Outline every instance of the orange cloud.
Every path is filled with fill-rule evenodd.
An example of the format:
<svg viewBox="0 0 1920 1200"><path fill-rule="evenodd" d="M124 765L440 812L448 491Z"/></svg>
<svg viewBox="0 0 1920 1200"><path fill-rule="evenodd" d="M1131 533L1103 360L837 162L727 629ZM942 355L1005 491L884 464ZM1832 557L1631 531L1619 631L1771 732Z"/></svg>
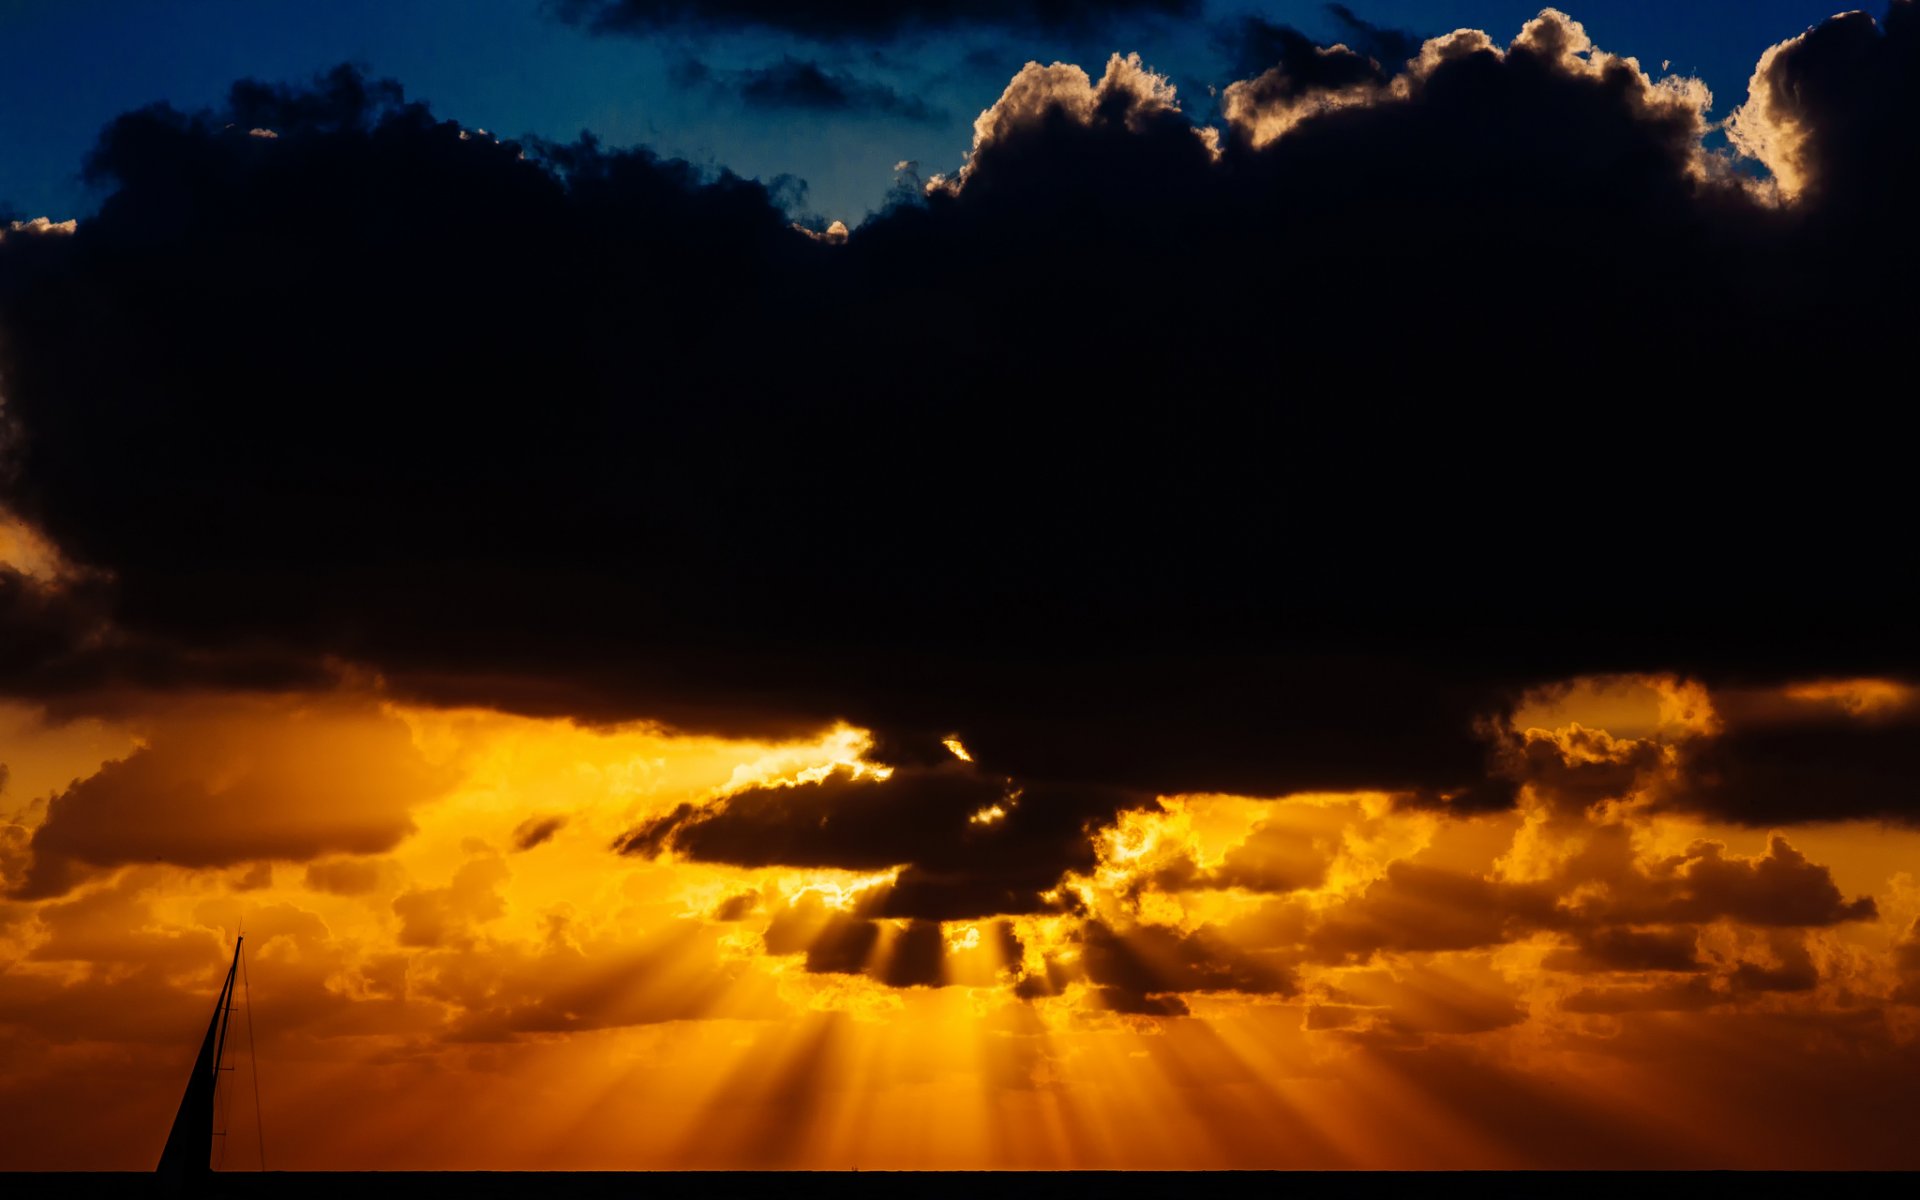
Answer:
<svg viewBox="0 0 1920 1200"><path fill-rule="evenodd" d="M157 860L192 867L222 866L266 859L307 860L332 852L373 853L391 849L411 830L410 808L434 798L446 781L418 752L405 724L373 703L349 699L297 699L278 701L191 701L151 718L143 745L55 795L32 839L33 866L20 886L27 896L59 894L88 869Z"/></svg>
<svg viewBox="0 0 1920 1200"><path fill-rule="evenodd" d="M1749 701L1667 703L1685 689L1620 681L1561 690L1509 723L1519 808L1482 814L1409 809L1388 795L1163 796L1135 807L1074 807L948 754L938 766L873 770L852 730L774 745L321 697L198 703L133 719L136 749L76 741L60 725L17 723L35 796L15 794L7 848L16 878L36 878L47 850L74 864L61 892L0 900L1 1102L40 1097L8 1165L96 1163L103 1124L136 1168L159 1133L233 932L247 931L265 1117L280 1166L1565 1166L1753 1163L1738 1130L1784 1131L1764 1162L1821 1166L1846 1144L1874 1163L1909 1161L1858 1095L1888 1095L1920 1035L1920 894L1884 839L1920 850L1920 833L1789 826L1770 836L1712 824L1663 800L1688 748L1752 720ZM912 868L976 878L1008 830L1077 838L1083 855L1034 859L1056 876L1029 910L946 919L890 911ZM612 849L655 821L727 814L753 855L620 855ZM137 777L189 812L239 827L202 838L133 808ZM1777 693L1860 720L1876 688L1794 685ZM1646 1120L1648 1095L1691 1097L1696 1135L1679 1143ZM1800 1089L1753 1088L1723 1061L1729 1043ZM84 848L57 824L112 811L130 819ZM73 1078L107 1080L133 1100L98 1105ZM94 1118L83 1140L37 1111ZM309 810L347 786L363 796L329 815ZM997 796L1006 816L985 829L968 818ZM1826 1124L1825 1142L1784 1129L1790 1118ZM827 861L837 827L853 839L841 866ZM46 785L61 754L84 778ZM1843 1136L1831 1111L1862 1122Z"/></svg>

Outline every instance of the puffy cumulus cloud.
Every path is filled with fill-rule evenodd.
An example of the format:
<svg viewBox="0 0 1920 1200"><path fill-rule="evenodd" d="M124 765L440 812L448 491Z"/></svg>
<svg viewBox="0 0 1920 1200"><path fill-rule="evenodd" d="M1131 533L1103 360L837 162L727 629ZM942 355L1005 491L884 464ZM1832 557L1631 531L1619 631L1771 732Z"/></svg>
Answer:
<svg viewBox="0 0 1920 1200"><path fill-rule="evenodd" d="M1912 0L1891 0L1882 22L1863 11L1846 12L1765 51L1756 68L1746 101L1728 120L1728 137L1743 151L1766 165L1785 196L1849 219L1866 219L1873 211L1900 204L1913 188L1919 163L1907 134L1920 100L1920 14Z"/></svg>
<svg viewBox="0 0 1920 1200"><path fill-rule="evenodd" d="M1195 0L875 0L805 0L801 3L785 3L780 0L546 0L545 8L560 19L598 33L635 33L677 28L720 29L756 27L789 31L823 39L845 37L880 39L926 29L979 26L1041 30L1088 30L1120 16L1177 16L1196 10Z"/></svg>
<svg viewBox="0 0 1920 1200"><path fill-rule="evenodd" d="M1603 172L1629 170L1639 176L1614 198L1635 205L1657 199L1647 185L1672 188L1726 174L1729 167L1703 150L1712 96L1698 80L1671 75L1655 81L1634 61L1595 48L1580 22L1549 8L1525 26L1504 51L1480 31L1464 30L1426 42L1403 70L1394 73L1342 46L1327 48L1291 43L1279 63L1256 78L1233 84L1223 93L1223 110L1233 136L1258 149L1274 143L1310 117L1351 109L1408 108L1404 113L1352 118L1350 137L1385 137L1393 157L1431 156L1429 164L1439 172L1485 174L1510 169L1502 159L1527 160L1539 168L1551 163L1555 177L1534 179L1529 203L1551 202L1552 190L1601 184ZM1486 127L1474 131L1465 118L1469 110L1493 115L1502 125L1497 139ZM1344 123L1335 119L1316 128L1325 137ZM1400 138L1440 138L1417 149Z"/></svg>
<svg viewBox="0 0 1920 1200"><path fill-rule="evenodd" d="M31 961L61 963L83 962L111 968L143 967L156 969L163 976L202 965L218 950L218 940L211 930L169 928L156 917L152 896L157 882L152 871L127 874L83 895L38 906L34 913L40 937L26 956Z"/></svg>
<svg viewBox="0 0 1920 1200"><path fill-rule="evenodd" d="M1062 138L1079 143L1085 154L1106 148L1105 162L1080 166L1090 177L1062 174L1058 181L1099 188L1115 186L1117 181L1100 179L1094 171L1140 167L1124 149L1135 139L1170 140L1198 155L1213 148L1208 132L1193 127L1181 116L1176 90L1168 79L1146 67L1138 53L1112 56L1097 83L1080 66L1059 62L1046 66L1030 61L1013 78L998 100L975 119L973 144L966 165L951 181L936 177L930 188L955 194L983 172L989 181L976 185L974 196L993 191L1000 180L1017 181L1023 188L1043 186L1032 172L1047 172L1052 165L1045 157L1021 154L1035 142Z"/></svg>
<svg viewBox="0 0 1920 1200"><path fill-rule="evenodd" d="M1777 834L1769 839L1765 855L1749 858L1726 855L1724 846L1713 842L1695 843L1684 854L1654 861L1643 879L1600 907L1612 917L1632 921L1696 921L1722 918L1765 927L1819 926L1874 917L1877 911L1871 896L1845 900L1828 868L1811 862Z"/></svg>
<svg viewBox="0 0 1920 1200"><path fill-rule="evenodd" d="M331 853L374 853L390 849L413 828L410 811L436 798L449 781L418 750L405 723L378 705L350 698L296 698L268 701L200 700L150 718L143 745L54 795L29 844L34 860L17 892L30 897L57 894L92 869L153 860L200 868L228 866L260 859L309 860Z"/></svg>
<svg viewBox="0 0 1920 1200"><path fill-rule="evenodd" d="M77 228L78 220L72 219L57 222L45 216L24 220L10 220L4 228L0 228L0 240L4 240L8 233L38 235L51 235L72 234Z"/></svg>
<svg viewBox="0 0 1920 1200"><path fill-rule="evenodd" d="M1587 729L1576 722L1554 730L1530 728L1520 735L1518 750L1527 782L1552 808L1580 813L1609 800L1621 800L1635 794L1668 759L1666 747L1657 739L1617 738L1602 729Z"/></svg>
<svg viewBox="0 0 1920 1200"><path fill-rule="evenodd" d="M393 910L400 919L399 944L406 947L433 947L451 944L470 944L474 927L504 914L507 908L498 888L512 876L504 861L494 854L483 854L462 865L445 887L409 889L393 900Z"/></svg>
<svg viewBox="0 0 1920 1200"><path fill-rule="evenodd" d="M1372 104L1386 97L1391 70L1380 63L1341 44L1323 48L1292 29L1270 27L1250 17L1247 31L1262 34L1255 76L1229 85L1222 94L1222 111L1230 126L1257 147L1266 145L1308 117L1346 106Z"/></svg>

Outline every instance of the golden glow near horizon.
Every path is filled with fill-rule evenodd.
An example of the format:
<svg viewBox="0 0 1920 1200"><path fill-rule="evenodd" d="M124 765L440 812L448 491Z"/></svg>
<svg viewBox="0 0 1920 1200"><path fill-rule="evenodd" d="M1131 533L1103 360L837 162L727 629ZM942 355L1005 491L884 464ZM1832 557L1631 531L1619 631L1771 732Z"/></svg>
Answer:
<svg viewBox="0 0 1920 1200"><path fill-rule="evenodd" d="M684 804L708 808L749 787L792 787L833 774L885 780L863 731L841 727L798 742L749 742L398 705L367 695L178 699L121 720L55 724L25 705L0 705L9 784L0 799L0 871L37 895L0 902L0 1093L10 1126L0 1167L145 1167L160 1143L233 930L246 927L269 1151L275 1168L1002 1167L1498 1167L1554 1165L1862 1165L1899 1159L1888 1100L1910 1091L1920 1025L1920 832L1856 822L1769 829L1721 826L1660 803L1658 781L1688 744L1715 736L1724 714L1697 684L1647 677L1583 681L1528 697L1507 722L1516 750L1541 763L1510 812L1448 816L1379 793L1168 797L1090 832L1095 859L1047 895L1055 910L936 922L937 986L891 986L882 976L922 936L913 922L880 915L872 942L841 963L808 962L897 885L901 871L742 867L613 853L621 835ZM1867 721L1912 697L1884 680L1813 681L1727 704L1822 704ZM114 837L62 829L63 807L119 821ZM57 879L34 862L36 837L70 858ZM1008 830L1016 793L968 822ZM230 1166L254 1165L243 1105ZM1881 1157L1846 1161L1848 1122ZM167 815L144 823L116 780Z"/></svg>

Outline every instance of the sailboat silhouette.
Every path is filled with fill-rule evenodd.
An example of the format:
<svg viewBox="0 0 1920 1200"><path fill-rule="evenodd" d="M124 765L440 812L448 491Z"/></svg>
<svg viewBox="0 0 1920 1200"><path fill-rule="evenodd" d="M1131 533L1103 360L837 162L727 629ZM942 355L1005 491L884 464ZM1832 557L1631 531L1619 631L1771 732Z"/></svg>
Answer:
<svg viewBox="0 0 1920 1200"><path fill-rule="evenodd" d="M226 1034L232 1011L232 995L239 964L242 938L236 937L234 956L156 1170L158 1180L167 1191L181 1191L192 1183L203 1182L212 1174L210 1162L215 1128L215 1098Z"/></svg>

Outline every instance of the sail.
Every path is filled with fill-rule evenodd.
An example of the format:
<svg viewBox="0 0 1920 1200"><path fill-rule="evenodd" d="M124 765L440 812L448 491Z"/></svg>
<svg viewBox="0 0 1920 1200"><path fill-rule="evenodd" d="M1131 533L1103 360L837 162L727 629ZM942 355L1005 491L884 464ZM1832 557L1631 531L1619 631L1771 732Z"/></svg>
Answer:
<svg viewBox="0 0 1920 1200"><path fill-rule="evenodd" d="M221 989L213 1014L156 1170L161 1178L177 1182L210 1174L209 1162L214 1131L214 1101L228 1013L240 955L240 939L236 939L234 959Z"/></svg>

